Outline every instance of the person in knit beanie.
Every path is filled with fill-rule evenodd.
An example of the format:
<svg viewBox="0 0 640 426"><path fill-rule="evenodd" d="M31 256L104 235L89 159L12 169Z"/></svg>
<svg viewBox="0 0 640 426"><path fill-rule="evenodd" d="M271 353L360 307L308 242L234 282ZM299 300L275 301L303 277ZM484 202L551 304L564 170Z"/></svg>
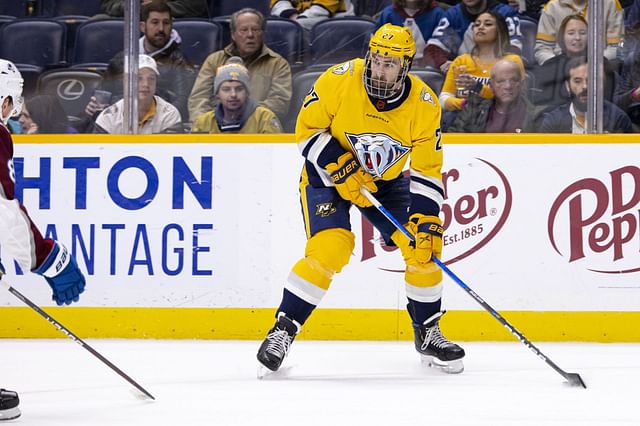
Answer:
<svg viewBox="0 0 640 426"><path fill-rule="evenodd" d="M218 101L216 106L213 110L199 116L192 127L192 132L197 133L282 133L282 127L276 115L270 110L263 106L258 106L257 102L250 97L250 77L248 71L242 63L242 59L238 57L231 57L225 65L219 67L214 78L214 94Z"/></svg>

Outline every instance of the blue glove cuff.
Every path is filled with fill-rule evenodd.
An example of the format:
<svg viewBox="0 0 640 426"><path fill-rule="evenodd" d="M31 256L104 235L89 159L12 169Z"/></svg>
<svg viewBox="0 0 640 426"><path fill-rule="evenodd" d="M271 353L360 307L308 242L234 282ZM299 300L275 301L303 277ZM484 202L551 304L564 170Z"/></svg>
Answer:
<svg viewBox="0 0 640 426"><path fill-rule="evenodd" d="M56 277L70 262L70 255L66 247L54 241L51 251L42 264L32 272L50 278Z"/></svg>

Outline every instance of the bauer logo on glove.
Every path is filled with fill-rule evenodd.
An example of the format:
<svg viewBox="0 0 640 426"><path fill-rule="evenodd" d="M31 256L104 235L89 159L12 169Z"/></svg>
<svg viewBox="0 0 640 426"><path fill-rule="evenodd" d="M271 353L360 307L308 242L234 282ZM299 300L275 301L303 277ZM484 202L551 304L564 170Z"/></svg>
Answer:
<svg viewBox="0 0 640 426"><path fill-rule="evenodd" d="M351 152L346 152L339 157L335 163L331 163L326 166L326 170L330 175L336 190L341 198L350 202L360 207L371 207L372 205L360 191L363 187L373 193L377 191L377 187L371 175L363 170Z"/></svg>

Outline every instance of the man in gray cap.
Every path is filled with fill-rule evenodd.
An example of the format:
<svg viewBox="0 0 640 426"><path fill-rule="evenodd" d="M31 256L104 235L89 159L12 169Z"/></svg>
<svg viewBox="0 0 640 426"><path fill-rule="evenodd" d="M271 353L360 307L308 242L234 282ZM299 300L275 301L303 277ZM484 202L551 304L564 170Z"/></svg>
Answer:
<svg viewBox="0 0 640 426"><path fill-rule="evenodd" d="M231 57L226 64L218 68L214 81L214 94L218 100L217 105L214 109L199 116L193 125L192 132L215 133L282 133L282 127L276 115L269 109L263 106L259 106L255 100L251 98L249 89L250 85L250 79L248 71L242 64L242 59L238 57Z"/></svg>

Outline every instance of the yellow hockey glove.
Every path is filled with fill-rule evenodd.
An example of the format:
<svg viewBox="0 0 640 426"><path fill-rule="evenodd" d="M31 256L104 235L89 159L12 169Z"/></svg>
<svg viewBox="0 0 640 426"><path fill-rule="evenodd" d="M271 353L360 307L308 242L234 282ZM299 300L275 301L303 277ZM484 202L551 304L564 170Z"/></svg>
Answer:
<svg viewBox="0 0 640 426"><path fill-rule="evenodd" d="M424 265L430 262L432 255L441 258L442 250L442 239L443 231L442 223L439 217L435 216L430 216L417 213L411 216L407 227L411 233L415 236L415 242L410 243L414 249L410 260L419 265Z"/></svg>
<svg viewBox="0 0 640 426"><path fill-rule="evenodd" d="M339 157L336 163L331 163L326 166L326 169L329 173L337 191L342 198L349 201L358 206L363 207L371 207L372 205L360 191L361 187L365 187L372 193L377 192L377 187L373 181L373 177L362 169L351 153L347 152Z"/></svg>

